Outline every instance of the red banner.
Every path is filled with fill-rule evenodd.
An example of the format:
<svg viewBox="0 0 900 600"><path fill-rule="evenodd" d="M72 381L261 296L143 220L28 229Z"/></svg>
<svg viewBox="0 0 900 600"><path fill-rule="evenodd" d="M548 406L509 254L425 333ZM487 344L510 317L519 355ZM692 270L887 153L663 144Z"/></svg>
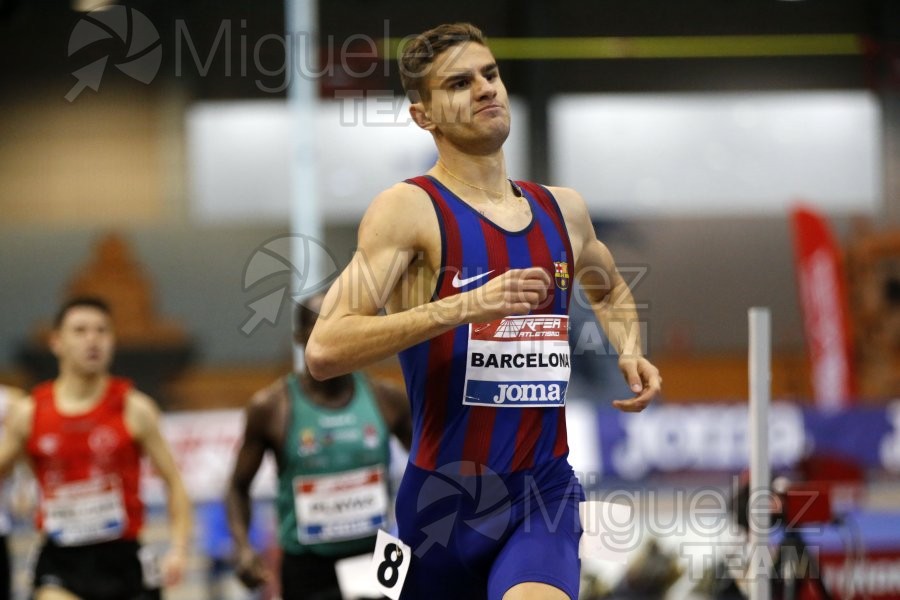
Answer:
<svg viewBox="0 0 900 600"><path fill-rule="evenodd" d="M796 263L801 305L810 360L815 403L818 407L831 410L843 408L852 404L856 394L852 356L852 347L845 277L840 251L825 219L811 207L798 205L792 211Z"/></svg>

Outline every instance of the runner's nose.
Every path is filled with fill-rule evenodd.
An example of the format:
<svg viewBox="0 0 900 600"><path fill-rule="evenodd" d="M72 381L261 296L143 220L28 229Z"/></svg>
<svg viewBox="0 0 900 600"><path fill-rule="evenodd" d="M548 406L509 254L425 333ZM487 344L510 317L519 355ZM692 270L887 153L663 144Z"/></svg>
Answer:
<svg viewBox="0 0 900 600"><path fill-rule="evenodd" d="M494 80L490 80L482 75L480 75L475 78L474 87L475 98L480 101L491 100L496 97L497 93L496 87Z"/></svg>

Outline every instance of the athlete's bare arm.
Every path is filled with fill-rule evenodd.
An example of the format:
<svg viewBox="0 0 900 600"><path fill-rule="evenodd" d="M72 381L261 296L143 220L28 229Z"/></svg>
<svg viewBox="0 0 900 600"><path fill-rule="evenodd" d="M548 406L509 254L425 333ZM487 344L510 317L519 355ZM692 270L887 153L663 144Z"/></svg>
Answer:
<svg viewBox="0 0 900 600"><path fill-rule="evenodd" d="M125 419L131 434L147 456L164 482L167 490L167 502L170 520L171 546L162 563L164 584L171 585L178 583L183 575L186 564L191 532L191 520L192 506L170 450L161 433L158 410L152 399L140 392L132 390L126 399Z"/></svg>
<svg viewBox="0 0 900 600"><path fill-rule="evenodd" d="M644 357L641 343L639 318L630 288L617 269L612 255L606 246L597 239L585 202L577 192L568 188L550 188L559 203L565 219L575 257L575 271L596 316L611 343L619 354L619 367L635 395L632 399L612 401L614 406L626 412L638 412L644 409L660 391L661 381L658 370Z"/></svg>
<svg viewBox="0 0 900 600"><path fill-rule="evenodd" d="M321 313L306 348L306 359L311 375L320 380L351 372L468 322L487 322L504 316L526 314L542 302L552 281L544 269L536 268L509 271L477 289L447 298L417 305L401 302L407 309L385 315L378 314L388 303L409 266L420 252L425 253L425 260L436 273L440 264L440 234L435 213L425 191L407 184L398 184L375 197L359 227L358 249L350 263L330 289L324 300Z"/></svg>
<svg viewBox="0 0 900 600"><path fill-rule="evenodd" d="M246 587L254 588L268 581L272 578L261 557L257 555L250 542L249 533L251 518L251 500L250 491L251 485L261 465L266 452L272 445L268 432L272 422L277 415L277 402L281 399L268 388L254 395L245 412L246 417L244 434L226 494L226 504L228 524L236 546L236 574Z"/></svg>
<svg viewBox="0 0 900 600"><path fill-rule="evenodd" d="M27 441L30 435L34 414L34 400L29 397L17 397L8 402L7 413L4 420L3 434L0 438L0 478L6 477L14 467L17 460L23 455Z"/></svg>
<svg viewBox="0 0 900 600"><path fill-rule="evenodd" d="M407 450L411 448L412 434L412 427L409 401L405 390L401 387L385 382L377 382L373 381L372 386L382 415L391 433L396 436Z"/></svg>

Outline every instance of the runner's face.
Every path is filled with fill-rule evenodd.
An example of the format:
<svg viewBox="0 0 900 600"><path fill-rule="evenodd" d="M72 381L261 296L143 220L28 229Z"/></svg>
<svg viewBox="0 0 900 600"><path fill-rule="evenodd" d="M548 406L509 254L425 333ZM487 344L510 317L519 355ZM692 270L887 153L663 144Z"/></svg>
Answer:
<svg viewBox="0 0 900 600"><path fill-rule="evenodd" d="M426 105L426 109L439 134L465 150L478 154L495 152L501 148L509 133L510 121L508 95L500 76L496 61L488 48L475 42L467 42L448 49L438 56L429 75L430 98Z"/></svg>
<svg viewBox="0 0 900 600"><path fill-rule="evenodd" d="M114 336L109 316L97 308L86 306L76 306L68 310L59 328L54 332L50 346L60 362L60 371L71 370L81 375L100 375L107 371L111 362L114 350Z"/></svg>

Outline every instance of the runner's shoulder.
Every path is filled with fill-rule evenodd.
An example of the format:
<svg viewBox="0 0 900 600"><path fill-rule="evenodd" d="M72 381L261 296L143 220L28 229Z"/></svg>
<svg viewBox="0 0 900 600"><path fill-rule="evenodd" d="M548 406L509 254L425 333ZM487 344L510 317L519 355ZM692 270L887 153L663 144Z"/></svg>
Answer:
<svg viewBox="0 0 900 600"><path fill-rule="evenodd" d="M421 188L415 185L404 182L399 182L379 193L373 200L367 213L374 211L390 211L394 217L401 217L409 213L416 213L423 210L431 210L431 204L428 194Z"/></svg>
<svg viewBox="0 0 900 600"><path fill-rule="evenodd" d="M566 187L548 186L547 188L555 198L565 221L566 225L569 229L570 234L581 231L586 232L593 229L590 214L585 199L579 192L572 188Z"/></svg>
<svg viewBox="0 0 900 600"><path fill-rule="evenodd" d="M370 204L360 224L360 239L365 242L381 240L396 243L411 243L417 246L424 237L436 231L436 217L428 194L417 186L400 182L379 193Z"/></svg>
<svg viewBox="0 0 900 600"><path fill-rule="evenodd" d="M283 376L275 380L268 385L260 389L253 394L247 406L247 413L270 413L276 409L279 403L284 402L287 397L287 376Z"/></svg>

